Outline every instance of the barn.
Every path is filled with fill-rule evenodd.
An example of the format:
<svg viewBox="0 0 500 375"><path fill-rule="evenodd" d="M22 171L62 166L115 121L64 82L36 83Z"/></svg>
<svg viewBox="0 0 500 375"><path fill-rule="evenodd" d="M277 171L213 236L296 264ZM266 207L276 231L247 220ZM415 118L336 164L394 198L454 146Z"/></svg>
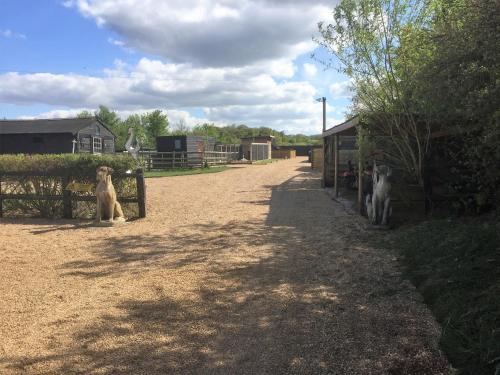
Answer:
<svg viewBox="0 0 500 375"><path fill-rule="evenodd" d="M115 136L98 117L89 117L87 118L45 119L25 120L0 120L0 154L51 154L74 153L111 154L115 151Z"/></svg>

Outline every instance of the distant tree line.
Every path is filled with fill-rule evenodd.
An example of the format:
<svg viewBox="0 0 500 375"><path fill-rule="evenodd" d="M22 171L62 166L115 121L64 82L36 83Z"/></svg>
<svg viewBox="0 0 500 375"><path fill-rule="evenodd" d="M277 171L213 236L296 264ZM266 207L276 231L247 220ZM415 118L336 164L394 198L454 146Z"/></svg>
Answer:
<svg viewBox="0 0 500 375"><path fill-rule="evenodd" d="M218 142L226 144L239 144L242 137L261 136L273 135L277 145L302 145L315 144L319 143L321 139L320 135L310 136L299 134L289 135L282 131L277 131L267 127L252 128L245 125L239 125L219 126L207 123L195 125L193 128L189 128L182 119L172 126L169 121L166 113L160 110L157 110L143 114L133 114L124 120L119 117L117 113L111 110L105 106L101 105L95 113L113 132L117 136L116 145L117 150L123 150L128 136L128 129L133 128L138 139L143 148L155 149L156 143L156 137L163 135L189 135L206 136L215 138ZM78 117L87 117L95 115L87 111L84 111L78 114Z"/></svg>

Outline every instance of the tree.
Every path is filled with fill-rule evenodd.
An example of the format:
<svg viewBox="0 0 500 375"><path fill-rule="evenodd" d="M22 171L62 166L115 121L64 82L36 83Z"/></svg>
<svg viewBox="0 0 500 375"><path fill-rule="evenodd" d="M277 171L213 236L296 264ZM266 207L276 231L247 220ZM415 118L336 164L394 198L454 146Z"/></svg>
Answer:
<svg viewBox="0 0 500 375"><path fill-rule="evenodd" d="M427 48L423 42L420 46L415 40L420 41L424 38L423 30L429 27L431 21L429 2L425 0L342 0L333 13L333 20L331 24L319 23L320 38L315 40L337 59L320 61L329 67L336 66L340 71L350 77L354 88L353 109L376 134L390 138L392 147L387 154L393 163L405 169L423 187L424 161L429 150L430 134L430 118L413 95L414 90L417 55L427 53ZM412 48L406 47L409 42Z"/></svg>
<svg viewBox="0 0 500 375"><path fill-rule="evenodd" d="M184 119L181 118L174 126L174 130L173 130L172 134L177 135L185 135L189 133L190 131L190 129L187 125Z"/></svg>
<svg viewBox="0 0 500 375"><path fill-rule="evenodd" d="M90 112L86 110L85 110L83 111L82 111L77 114L77 118L87 118L92 117L95 115Z"/></svg>
<svg viewBox="0 0 500 375"><path fill-rule="evenodd" d="M166 135L168 132L169 122L166 114L163 114L161 110L157 110L145 114L142 118L142 122L145 128L147 136L147 142L148 146L153 147L156 143L156 138L159 136Z"/></svg>

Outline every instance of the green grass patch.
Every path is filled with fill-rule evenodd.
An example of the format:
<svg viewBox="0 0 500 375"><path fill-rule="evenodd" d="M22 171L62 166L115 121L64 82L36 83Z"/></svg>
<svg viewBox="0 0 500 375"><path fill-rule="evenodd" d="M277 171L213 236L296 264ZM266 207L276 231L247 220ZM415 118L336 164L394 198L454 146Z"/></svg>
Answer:
<svg viewBox="0 0 500 375"><path fill-rule="evenodd" d="M224 171L229 168L226 166L222 166L218 167L204 168L180 169L176 169L161 171L151 171L145 172L145 178L168 177L186 175L200 174L211 173L216 173Z"/></svg>
<svg viewBox="0 0 500 375"><path fill-rule="evenodd" d="M401 255L406 274L422 294L427 304L442 326L441 347L460 375L493 375L496 369L500 371L500 224L496 222L485 223L477 221L441 220L432 220L394 233L390 237L391 244Z"/></svg>
<svg viewBox="0 0 500 375"><path fill-rule="evenodd" d="M272 163L276 162L280 159L275 158L273 159L269 159L259 160L252 163L252 164L263 165L269 164Z"/></svg>

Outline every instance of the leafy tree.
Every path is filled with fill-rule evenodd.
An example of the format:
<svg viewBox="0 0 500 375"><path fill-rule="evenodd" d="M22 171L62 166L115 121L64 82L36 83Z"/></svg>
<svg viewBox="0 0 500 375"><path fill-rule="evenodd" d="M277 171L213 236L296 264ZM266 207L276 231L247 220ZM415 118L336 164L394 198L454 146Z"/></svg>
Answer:
<svg viewBox="0 0 500 375"><path fill-rule="evenodd" d="M174 129L172 133L174 135L185 135L189 133L190 131L190 129L187 125L184 119L181 118L174 126Z"/></svg>
<svg viewBox="0 0 500 375"><path fill-rule="evenodd" d="M82 111L77 114L77 118L86 118L93 117L94 115L94 114L88 111L84 110L85 111Z"/></svg>
<svg viewBox="0 0 500 375"><path fill-rule="evenodd" d="M425 44L418 46L414 39L419 40L423 37L421 31L429 27L431 22L429 2L425 0L342 0L333 13L333 21L329 24L319 23L320 38L315 40L337 59L322 61L327 67L335 66L343 73L350 77L354 87L353 112L358 113L376 134L391 138L390 144L395 148L387 154L394 164L404 168L423 187L424 161L429 150L430 134L430 119L413 97L413 88L415 81L416 63L415 55L427 53ZM407 48L407 43L411 43L411 48Z"/></svg>
<svg viewBox="0 0 500 375"><path fill-rule="evenodd" d="M147 140L148 146L153 147L156 142L156 137L164 135L168 133L169 122L166 114L163 114L161 110L156 110L152 112L145 114L142 118L142 122L145 128L147 136Z"/></svg>

